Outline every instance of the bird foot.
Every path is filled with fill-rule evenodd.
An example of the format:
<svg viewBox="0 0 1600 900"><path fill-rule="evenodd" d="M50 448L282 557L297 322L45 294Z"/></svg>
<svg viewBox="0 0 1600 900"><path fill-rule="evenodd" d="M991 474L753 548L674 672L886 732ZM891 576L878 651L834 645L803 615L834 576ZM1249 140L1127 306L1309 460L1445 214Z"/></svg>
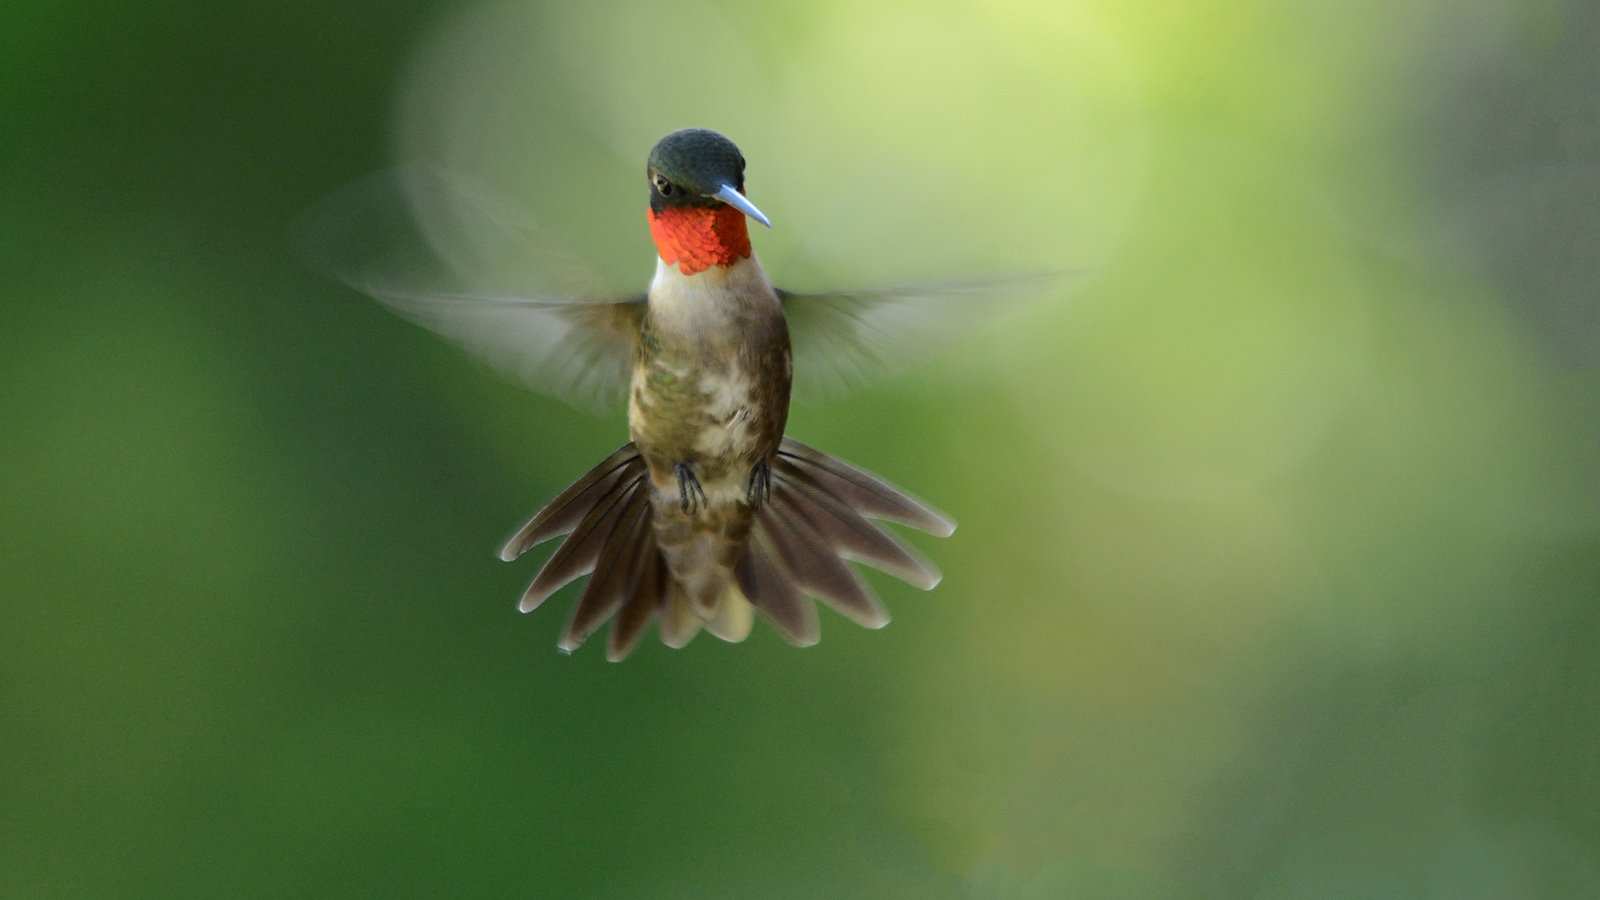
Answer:
<svg viewBox="0 0 1600 900"><path fill-rule="evenodd" d="M678 463L674 468L680 495L680 501L685 514L694 514L700 506L708 505L708 498L702 486L690 466L685 463Z"/></svg>
<svg viewBox="0 0 1600 900"><path fill-rule="evenodd" d="M747 496L752 509L758 510L771 497L771 469L768 461L762 460L752 468L747 488Z"/></svg>

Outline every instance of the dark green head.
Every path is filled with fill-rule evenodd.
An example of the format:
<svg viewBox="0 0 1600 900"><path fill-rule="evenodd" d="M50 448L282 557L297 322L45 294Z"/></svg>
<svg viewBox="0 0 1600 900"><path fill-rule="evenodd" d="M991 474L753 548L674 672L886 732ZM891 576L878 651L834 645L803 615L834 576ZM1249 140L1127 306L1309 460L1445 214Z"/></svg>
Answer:
<svg viewBox="0 0 1600 900"><path fill-rule="evenodd" d="M651 150L647 164L647 176L650 184L651 208L658 213L669 207L695 206L712 209L725 203L735 207L770 227L770 222L743 196L745 161L737 146L720 133L708 129L691 128L676 131L660 139Z"/></svg>

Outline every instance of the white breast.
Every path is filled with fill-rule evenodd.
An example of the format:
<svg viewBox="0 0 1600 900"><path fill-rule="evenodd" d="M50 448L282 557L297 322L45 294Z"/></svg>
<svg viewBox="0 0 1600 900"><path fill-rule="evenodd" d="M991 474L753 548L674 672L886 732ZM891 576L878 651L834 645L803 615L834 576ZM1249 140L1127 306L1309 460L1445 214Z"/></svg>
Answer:
<svg viewBox="0 0 1600 900"><path fill-rule="evenodd" d="M726 268L715 267L689 276L659 260L648 296L652 328L674 344L702 347L705 352L690 363L687 371L674 368L671 374L694 384L706 403L698 411L708 422L697 435L694 450L704 458L715 459L741 455L750 445L751 406L755 388L751 375L740 366L735 335L746 326L738 320L750 314L750 297L766 297L776 306L776 296L754 256ZM743 496L745 472L725 484L704 484L709 495L726 493L729 502ZM653 391L641 372L636 372L636 383L647 397Z"/></svg>
<svg viewBox="0 0 1600 900"><path fill-rule="evenodd" d="M654 277L649 288L648 299L652 320L658 329L674 331L688 335L705 334L710 329L730 327L742 308L737 298L768 296L775 305L777 299L754 253L726 268L715 266L691 275L685 275L673 264L667 264L658 257Z"/></svg>

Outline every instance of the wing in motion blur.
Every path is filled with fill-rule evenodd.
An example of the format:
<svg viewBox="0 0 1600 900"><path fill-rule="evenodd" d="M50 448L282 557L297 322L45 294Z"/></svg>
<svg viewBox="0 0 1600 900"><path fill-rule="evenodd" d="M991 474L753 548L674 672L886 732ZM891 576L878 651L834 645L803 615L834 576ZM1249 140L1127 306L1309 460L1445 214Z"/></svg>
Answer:
<svg viewBox="0 0 1600 900"><path fill-rule="evenodd" d="M412 164L370 177L329 198L307 217L298 237L310 265L379 300L397 314L453 340L499 372L529 388L595 411L615 409L627 388L631 362L645 306L644 294L617 297L527 213L486 185ZM835 396L928 358L952 340L1032 298L1045 295L1078 276L1074 272L815 294L780 290L793 348L796 395L802 399Z"/></svg>
<svg viewBox="0 0 1600 900"><path fill-rule="evenodd" d="M592 272L540 228L533 218L481 184L416 165L389 170L359 181L320 204L304 218L296 239L310 265L377 299L398 315L449 338L504 375L528 388L594 411L613 409L626 389L632 355L644 309L644 295L611 297Z"/></svg>
<svg viewBox="0 0 1600 900"><path fill-rule="evenodd" d="M1057 273L850 291L799 293L779 289L791 335L796 394L807 399L841 394L924 361L954 339L1015 308L1022 302L1041 296L1076 277L1076 273Z"/></svg>

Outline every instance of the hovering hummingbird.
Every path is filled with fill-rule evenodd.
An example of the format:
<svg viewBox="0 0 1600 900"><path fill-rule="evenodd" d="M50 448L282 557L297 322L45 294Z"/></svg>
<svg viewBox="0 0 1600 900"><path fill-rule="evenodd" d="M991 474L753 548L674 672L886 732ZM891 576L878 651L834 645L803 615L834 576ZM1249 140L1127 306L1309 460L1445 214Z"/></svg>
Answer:
<svg viewBox="0 0 1600 900"><path fill-rule="evenodd" d="M745 194L745 160L735 143L713 130L677 130L657 142L647 158L648 222L658 255L647 294L615 299L415 291L363 275L346 277L405 316L460 341L536 388L570 399L593 400L626 392L630 441L569 486L511 537L499 554L507 562L546 540L567 535L524 593L519 608L527 613L574 579L591 573L558 644L569 653L612 618L606 656L616 662L631 653L652 620L668 647L684 647L702 628L729 642L745 639L759 610L788 642L805 647L820 639L814 597L866 628L882 628L889 613L846 561L868 564L926 590L941 580L934 566L871 520L887 520L943 537L952 534L955 522L895 486L784 435L797 354L811 377L845 379L856 369L888 364L923 321L915 302L931 296L996 293L998 282L803 295L774 288L752 248L746 219L772 224ZM488 215L503 227L507 214L496 209Z"/></svg>

